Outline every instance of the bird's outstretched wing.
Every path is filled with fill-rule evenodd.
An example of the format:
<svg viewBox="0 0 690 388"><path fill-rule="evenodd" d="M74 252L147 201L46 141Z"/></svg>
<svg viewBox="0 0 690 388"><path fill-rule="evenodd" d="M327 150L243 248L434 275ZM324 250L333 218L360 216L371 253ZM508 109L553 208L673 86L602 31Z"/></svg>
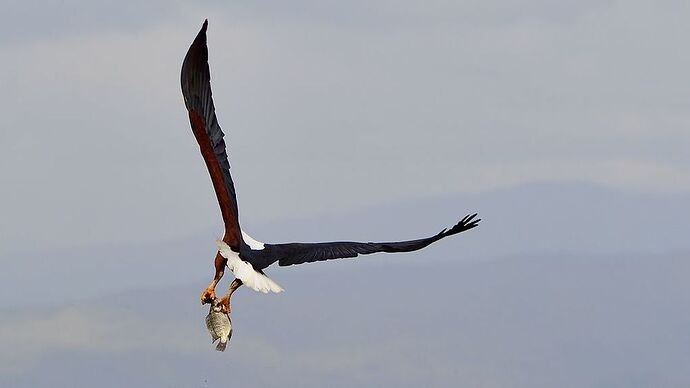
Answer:
<svg viewBox="0 0 690 388"><path fill-rule="evenodd" d="M414 240L395 242L341 242L307 243L266 244L266 249L270 252L272 257L278 261L280 266L284 266L342 258L352 258L362 254L368 254L380 252L394 253L415 251L423 248L438 240L476 227L481 220L475 218L477 214L465 216L458 224L449 229L445 229L431 237Z"/></svg>
<svg viewBox="0 0 690 388"><path fill-rule="evenodd" d="M199 145L202 155L207 167L217 196L225 226L225 234L223 240L234 250L239 252L242 239L239 223L235 188L230 173L230 167L227 156L224 135L217 121L210 85L210 78L206 32L208 22L205 21L200 31L194 40L185 57L181 72L181 86L193 133Z"/></svg>

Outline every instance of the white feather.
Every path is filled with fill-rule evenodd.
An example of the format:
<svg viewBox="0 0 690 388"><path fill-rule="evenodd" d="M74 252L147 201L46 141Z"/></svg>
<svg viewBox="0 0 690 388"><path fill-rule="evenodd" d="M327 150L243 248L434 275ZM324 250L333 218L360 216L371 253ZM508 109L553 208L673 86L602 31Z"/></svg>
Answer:
<svg viewBox="0 0 690 388"><path fill-rule="evenodd" d="M235 276L243 282L243 284L256 291L264 293L272 292L277 293L282 292L283 288L265 275L259 272L255 271L251 264L245 261L240 259L239 254L233 251L225 242L218 240L217 244L219 251L224 258L228 259L227 266Z"/></svg>
<svg viewBox="0 0 690 388"><path fill-rule="evenodd" d="M246 244L249 245L252 250L263 250L265 246L264 243L256 240L243 231L242 232L242 237Z"/></svg>

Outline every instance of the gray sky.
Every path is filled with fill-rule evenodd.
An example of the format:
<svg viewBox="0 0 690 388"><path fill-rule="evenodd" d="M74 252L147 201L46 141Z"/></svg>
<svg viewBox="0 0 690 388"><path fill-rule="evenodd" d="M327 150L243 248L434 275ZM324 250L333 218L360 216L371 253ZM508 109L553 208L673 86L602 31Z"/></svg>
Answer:
<svg viewBox="0 0 690 388"><path fill-rule="evenodd" d="M683 1L363 1L326 1L148 2L66 1L0 2L0 213L0 383L19 387L92 385L88 370L103 376L104 387L128 385L126 379L146 385L218 386L228 361L239 383L250 384L264 361L268 371L255 385L268 387L281 380L310 386L411 385L449 386L463 381L472 386L589 387L686 386L688 303L686 282L690 201L690 53L683 47L689 32L690 3ZM179 86L181 60L204 19L208 18L212 85L219 120L226 134L243 224L259 240L399 239L434 233L475 209L486 219L480 229L416 254L268 271L289 291L278 297L238 293L236 352L223 359L206 349L198 293L210 278L213 241L222 231L217 202L189 126ZM164 309L165 324L153 332L160 299L180 307ZM431 285L410 291L410 281L421 277ZM304 314L321 318L302 325Z"/></svg>
<svg viewBox="0 0 690 388"><path fill-rule="evenodd" d="M73 246L88 242L118 242L173 238L218 225L218 212L204 167L191 134L179 90L179 63L204 17L208 17L212 80L220 123L229 135L230 153L244 224L341 211L384 202L479 191L533 181L586 181L636 192L686 192L690 187L688 88L690 53L681 49L689 10L686 2L529 1L511 5L500 2L415 1L293 2L239 2L231 6L210 2L192 6L169 2L136 3L74 2L3 3L1 13L4 40L0 41L3 116L0 120L0 169L3 210L0 232L4 251L24 250L34 246Z"/></svg>

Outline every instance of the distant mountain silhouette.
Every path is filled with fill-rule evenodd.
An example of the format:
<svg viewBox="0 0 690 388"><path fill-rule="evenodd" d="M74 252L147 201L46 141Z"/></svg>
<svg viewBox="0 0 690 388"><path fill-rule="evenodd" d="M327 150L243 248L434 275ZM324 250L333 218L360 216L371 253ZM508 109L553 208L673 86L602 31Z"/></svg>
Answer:
<svg viewBox="0 0 690 388"><path fill-rule="evenodd" d="M382 241L430 236L454 224L465 214L478 211L483 221L479 228L437 243L423 251L389 257L378 255L358 259L357 266L373 266L429 260L435 262L503 258L524 254L597 255L690 252L690 240L686 237L690 226L690 194L648 194L632 193L581 183L544 183L531 184L476 194L468 194L383 204L347 213L336 213L319 217L279 221L258 225L243 219L242 224L253 237L266 242L299 241L307 242L341 239ZM212 262L215 246L214 242L221 230L199 231L187 238L175 241L140 244L118 244L86 246L69 250L18 253L15 258L3 271L7 280L0 283L0 304L16 304L16 289L25 290L26 301L61 301L76 297L86 287L100 294L135 288L156 287L185 283L195 278L204 283L212 276ZM308 264L315 271L340 271L331 263ZM53 285L51 293L46 294L43 290L25 289L31 283ZM267 271L278 280L290 269L270 267Z"/></svg>
<svg viewBox="0 0 690 388"><path fill-rule="evenodd" d="M227 351L221 355L214 351L203 321L208 309L198 303L199 288L205 286L205 278L182 285L125 292L47 308L26 305L15 309L0 308L0 382L0 386L23 388L66 386L130 387L168 386L205 387L245 386L353 387L376 381L376 387L420 387L485 386L513 388L580 387L690 387L688 360L690 309L690 262L682 255L628 255L600 257L546 255L539 257L528 255L490 261L456 261L430 273L427 263L411 263L367 268L353 261L333 263L329 270L276 272L287 292L277 295L266 295L240 288L233 303L234 336Z"/></svg>

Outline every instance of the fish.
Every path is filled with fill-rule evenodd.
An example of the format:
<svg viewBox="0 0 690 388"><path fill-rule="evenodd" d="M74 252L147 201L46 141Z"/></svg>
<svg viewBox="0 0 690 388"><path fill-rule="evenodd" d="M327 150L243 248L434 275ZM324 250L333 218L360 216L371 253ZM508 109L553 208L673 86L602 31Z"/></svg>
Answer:
<svg viewBox="0 0 690 388"><path fill-rule="evenodd" d="M216 298L211 304L208 315L206 317L206 325L209 333L212 339L212 343L218 342L216 346L216 351L225 351L227 345L232 335L232 325L229 314L223 312L218 300Z"/></svg>

